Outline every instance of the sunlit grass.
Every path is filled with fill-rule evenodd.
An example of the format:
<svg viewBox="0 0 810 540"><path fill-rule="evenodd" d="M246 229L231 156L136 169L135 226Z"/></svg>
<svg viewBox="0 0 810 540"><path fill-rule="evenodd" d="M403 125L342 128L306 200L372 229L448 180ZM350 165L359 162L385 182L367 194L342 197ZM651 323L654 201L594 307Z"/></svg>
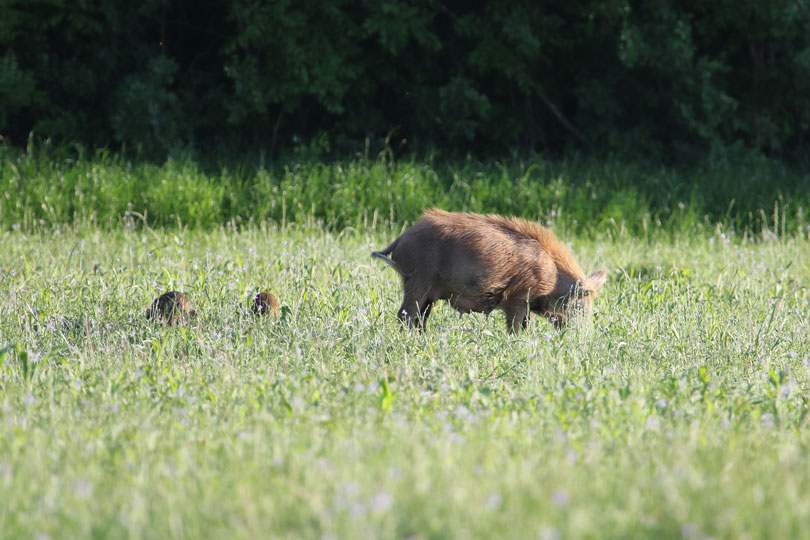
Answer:
<svg viewBox="0 0 810 540"><path fill-rule="evenodd" d="M368 255L391 240L396 231L332 233L319 227L259 228L194 231L60 229L44 233L4 232L0 245L0 536L14 538L112 537L437 538L462 537L803 537L810 517L810 464L807 432L810 380L810 243L801 237L750 241L723 231L701 235L657 233L642 241L620 234L567 237L585 270L607 265L612 275L597 301L593 327L559 332L537 318L518 336L507 335L502 314L459 316L444 303L435 310L425 334L402 331L394 315L401 297L395 272ZM144 316L151 299L168 289L186 292L199 316L175 328L149 324ZM281 320L253 319L248 310L251 295L260 288L274 291L284 309Z"/></svg>
<svg viewBox="0 0 810 540"><path fill-rule="evenodd" d="M331 163L298 155L293 159L272 164L246 159L233 166L204 164L182 155L159 164L129 160L119 154L50 147L46 145L22 151L0 145L0 229L33 231L67 225L78 227L128 228L216 229L232 223L240 227L268 223L319 223L331 230L378 228L382 223L409 223L429 207L516 215L554 225L556 230L582 234L632 235L644 238L662 232L711 234L719 222L725 232L735 231L740 235L807 236L810 204L810 174L804 169L753 155L709 157L702 164L675 168L653 163L572 157L554 160L542 156L514 157L497 163L468 160L444 162L414 158L394 162L357 157Z"/></svg>

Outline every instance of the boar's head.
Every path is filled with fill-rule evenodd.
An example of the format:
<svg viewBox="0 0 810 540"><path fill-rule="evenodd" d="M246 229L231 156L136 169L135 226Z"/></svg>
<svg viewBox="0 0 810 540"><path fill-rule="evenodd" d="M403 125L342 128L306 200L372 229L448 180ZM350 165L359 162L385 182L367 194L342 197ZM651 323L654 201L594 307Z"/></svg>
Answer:
<svg viewBox="0 0 810 540"><path fill-rule="evenodd" d="M581 279L575 280L570 285L566 285L556 298L544 298L532 303L530 307L532 312L545 316L559 328L563 327L575 319L581 318L585 315L591 316L593 308L593 301L598 291L606 281L608 272L604 267Z"/></svg>

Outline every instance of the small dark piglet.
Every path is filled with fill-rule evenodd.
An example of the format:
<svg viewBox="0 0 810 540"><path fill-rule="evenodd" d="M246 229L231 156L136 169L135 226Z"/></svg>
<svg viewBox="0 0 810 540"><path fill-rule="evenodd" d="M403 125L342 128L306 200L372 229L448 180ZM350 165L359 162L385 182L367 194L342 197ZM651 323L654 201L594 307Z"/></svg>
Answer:
<svg viewBox="0 0 810 540"><path fill-rule="evenodd" d="M280 310L278 302L275 296L271 293L267 291L256 294L253 298L253 303L251 309L255 315L271 315L278 318Z"/></svg>
<svg viewBox="0 0 810 540"><path fill-rule="evenodd" d="M162 323L170 325L175 325L181 320L186 320L196 316L196 311L190 309L190 304L188 299L185 294L175 291L171 291L163 294L154 300L146 312L146 318L149 320L154 319Z"/></svg>

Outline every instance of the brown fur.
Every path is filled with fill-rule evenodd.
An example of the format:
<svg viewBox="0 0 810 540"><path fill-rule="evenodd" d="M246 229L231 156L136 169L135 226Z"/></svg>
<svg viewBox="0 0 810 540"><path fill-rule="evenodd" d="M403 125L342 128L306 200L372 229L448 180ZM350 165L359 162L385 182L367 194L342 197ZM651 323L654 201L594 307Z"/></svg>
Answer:
<svg viewBox="0 0 810 540"><path fill-rule="evenodd" d="M159 322L170 325L175 325L182 319L188 319L195 316L196 312L190 309L190 304L185 294L175 291L171 291L163 294L154 300L146 312L146 319L157 319Z"/></svg>
<svg viewBox="0 0 810 540"><path fill-rule="evenodd" d="M275 317L279 317L280 310L278 302L275 296L269 292L265 291L255 295L253 298L253 303L251 309L254 314L259 316L264 315L271 315Z"/></svg>
<svg viewBox="0 0 810 540"><path fill-rule="evenodd" d="M482 312L487 314L496 309L505 311L507 327L514 332L525 326L530 312L539 313L551 319L558 325L564 324L572 311L590 310L593 297L608 275L603 268L586 277L567 247L558 240L552 231L532 222L517 218L465 213L454 213L432 208L424 213L420 220L382 251L371 253L394 267L403 278L403 301L397 316L412 325L421 321L423 329L435 301L445 299L461 313Z"/></svg>

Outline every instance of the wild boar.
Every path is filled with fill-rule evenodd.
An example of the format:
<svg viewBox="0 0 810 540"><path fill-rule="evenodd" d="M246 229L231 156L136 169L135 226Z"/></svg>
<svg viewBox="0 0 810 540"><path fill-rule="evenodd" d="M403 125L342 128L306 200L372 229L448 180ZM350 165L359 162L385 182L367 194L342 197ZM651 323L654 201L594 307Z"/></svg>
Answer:
<svg viewBox="0 0 810 540"><path fill-rule="evenodd" d="M420 324L424 328L434 303L443 298L461 313L480 312L487 314L497 309L504 310L508 330L515 333L525 327L531 312L546 316L559 327L567 323L570 315L582 311L590 313L594 296L607 279L607 271L603 268L586 277L569 249L558 240L552 231L528 220L490 215L449 212L434 208L425 212L417 222L383 250L372 252L372 256L383 259L402 276L404 298L396 316L411 327Z"/></svg>
<svg viewBox="0 0 810 540"><path fill-rule="evenodd" d="M256 315L271 315L275 317L279 317L280 310L278 302L275 296L269 292L265 291L255 295L253 298L253 303L251 307L252 312Z"/></svg>
<svg viewBox="0 0 810 540"><path fill-rule="evenodd" d="M160 322L170 325L175 325L182 319L192 318L196 315L195 311L190 309L190 304L185 294L175 291L169 291L156 298L146 312L146 319L155 319Z"/></svg>

